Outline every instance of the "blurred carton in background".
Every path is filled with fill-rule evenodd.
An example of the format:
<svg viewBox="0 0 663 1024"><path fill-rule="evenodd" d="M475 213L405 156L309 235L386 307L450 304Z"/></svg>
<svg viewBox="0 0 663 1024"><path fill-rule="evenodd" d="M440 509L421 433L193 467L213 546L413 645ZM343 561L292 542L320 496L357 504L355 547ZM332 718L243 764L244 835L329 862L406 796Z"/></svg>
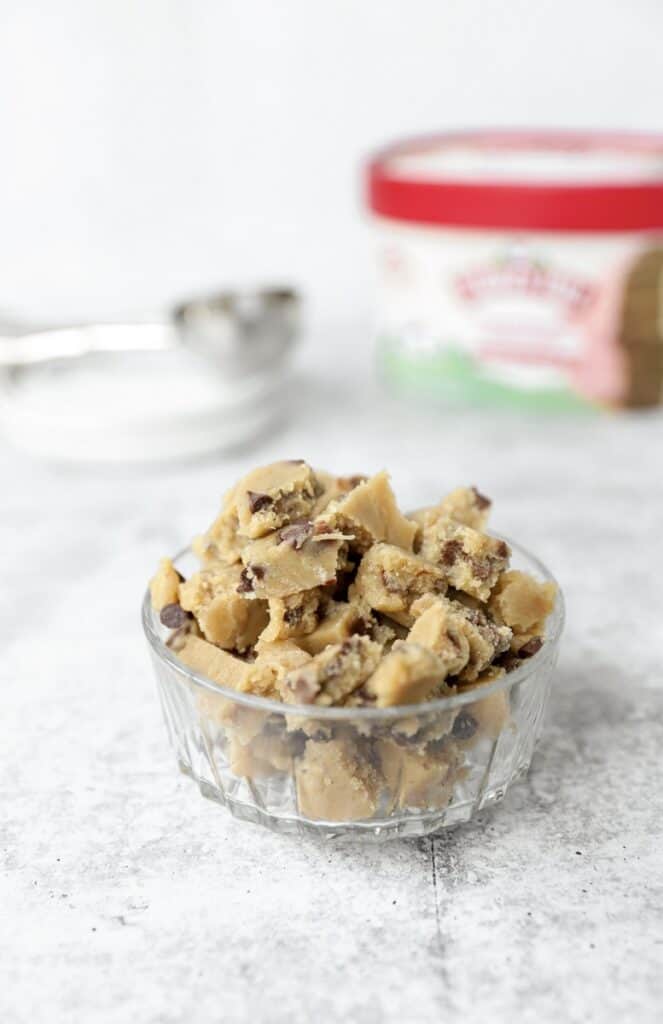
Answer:
<svg viewBox="0 0 663 1024"><path fill-rule="evenodd" d="M376 220L380 364L387 379L401 389L445 397L534 404L538 408L563 408L598 402L613 406L650 406L663 402L663 138L621 133L502 132L459 133L395 145L374 159L368 171L368 202Z"/></svg>

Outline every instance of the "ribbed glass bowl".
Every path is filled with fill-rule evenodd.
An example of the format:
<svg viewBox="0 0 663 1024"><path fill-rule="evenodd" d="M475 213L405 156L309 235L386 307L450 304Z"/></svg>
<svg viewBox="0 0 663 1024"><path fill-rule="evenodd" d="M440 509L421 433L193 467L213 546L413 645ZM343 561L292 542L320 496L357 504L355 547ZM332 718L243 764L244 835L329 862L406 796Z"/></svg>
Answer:
<svg viewBox="0 0 663 1024"><path fill-rule="evenodd" d="M393 837L423 836L469 820L480 810L501 800L512 783L527 773L541 728L564 621L563 599L559 589L555 609L548 620L545 643L537 654L497 681L441 699L418 705L354 709L287 705L220 686L182 664L165 643L168 633L151 607L148 591L143 602L142 620L156 674L159 695L168 732L180 769L197 782L201 794L227 807L234 816L286 833L313 833L332 836L350 833L375 841ZM512 566L547 582L552 574L536 559L506 537L513 551ZM176 567L187 576L198 565L188 549L175 559Z"/></svg>

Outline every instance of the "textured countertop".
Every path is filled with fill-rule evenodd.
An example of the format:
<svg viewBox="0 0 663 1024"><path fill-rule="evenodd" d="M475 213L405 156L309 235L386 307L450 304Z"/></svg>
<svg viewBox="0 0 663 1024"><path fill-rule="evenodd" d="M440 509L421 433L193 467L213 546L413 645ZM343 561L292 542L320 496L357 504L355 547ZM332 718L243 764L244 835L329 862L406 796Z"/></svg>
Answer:
<svg viewBox="0 0 663 1024"><path fill-rule="evenodd" d="M25 461L0 444L3 656L0 661L1 805L0 1018L4 1024L23 1021L148 1022L355 1022L659 1021L663 999L663 628L661 624L662 421L659 417L533 418L514 413L445 413L396 405L367 383L362 359L327 339L324 355L310 349L299 366L303 391L289 424L252 451L191 465L141 470L59 468ZM341 471L389 469L405 508L433 500L456 483L475 483L495 500L494 526L536 552L555 571L567 596L567 628L547 721L529 779L472 824L431 839L373 846L286 838L232 819L179 775L166 741L137 612L146 580L160 554L174 551L213 517L222 491L248 464L296 456Z"/></svg>

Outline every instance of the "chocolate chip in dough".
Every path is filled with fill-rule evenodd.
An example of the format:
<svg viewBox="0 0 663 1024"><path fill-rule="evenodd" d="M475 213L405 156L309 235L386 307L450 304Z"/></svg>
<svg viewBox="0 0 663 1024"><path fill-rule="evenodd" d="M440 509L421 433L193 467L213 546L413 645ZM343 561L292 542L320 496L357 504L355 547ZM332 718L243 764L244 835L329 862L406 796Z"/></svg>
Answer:
<svg viewBox="0 0 663 1024"><path fill-rule="evenodd" d="M285 527L279 531L279 537L282 543L286 543L291 546L294 550L299 551L310 536L313 530L313 523L309 520L302 520L293 523Z"/></svg>
<svg viewBox="0 0 663 1024"><path fill-rule="evenodd" d="M238 593L242 594L247 593L252 593L254 589L253 584L253 580L249 574L248 569L245 568L241 571L239 584L236 589Z"/></svg>
<svg viewBox="0 0 663 1024"><path fill-rule="evenodd" d="M531 657L539 651L543 645L543 641L541 637L534 637L526 643L519 649L518 654L520 658L527 658Z"/></svg>
<svg viewBox="0 0 663 1024"><path fill-rule="evenodd" d="M273 499L268 495L263 493L251 491L247 491L248 502L251 513L257 513L265 508L270 507L273 503Z"/></svg>
<svg viewBox="0 0 663 1024"><path fill-rule="evenodd" d="M477 730L477 721L467 710L461 710L454 722L452 732L453 736L458 739L463 740L471 738Z"/></svg>
<svg viewBox="0 0 663 1024"><path fill-rule="evenodd" d="M289 683L290 689L298 702L306 704L312 703L320 688L319 684L309 676L301 674Z"/></svg>
<svg viewBox="0 0 663 1024"><path fill-rule="evenodd" d="M161 610L159 617L162 624L168 628L173 629L177 629L183 626L189 620L189 614L183 609L179 603L171 603L164 606Z"/></svg>
<svg viewBox="0 0 663 1024"><path fill-rule="evenodd" d="M445 566L451 567L462 554L462 545L457 540L449 540L443 546L441 554L441 563Z"/></svg>

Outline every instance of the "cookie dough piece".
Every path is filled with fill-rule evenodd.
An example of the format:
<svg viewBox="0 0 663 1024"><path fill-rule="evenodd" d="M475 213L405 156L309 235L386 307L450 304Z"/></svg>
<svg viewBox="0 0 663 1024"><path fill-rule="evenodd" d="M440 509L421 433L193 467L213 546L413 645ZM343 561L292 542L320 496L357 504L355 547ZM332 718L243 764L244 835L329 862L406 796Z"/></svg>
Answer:
<svg viewBox="0 0 663 1024"><path fill-rule="evenodd" d="M327 706L339 703L364 683L377 667L382 651L381 646L365 636L352 636L341 644L330 645L314 657L301 669L288 673L279 687L282 699L288 703L317 704Z"/></svg>
<svg viewBox="0 0 663 1024"><path fill-rule="evenodd" d="M427 595L414 604L412 610L418 616L408 636L408 640L421 644L435 652L444 664L448 675L453 676L456 683L474 682L496 657L508 650L512 636L510 628L493 623L481 608L440 597L435 598Z"/></svg>
<svg viewBox="0 0 663 1024"><path fill-rule="evenodd" d="M541 583L525 573L516 570L512 570L502 574L490 598L489 609L497 620L511 627L516 636L522 635L539 636L543 634L546 619L554 608L556 597L556 588L554 583Z"/></svg>
<svg viewBox="0 0 663 1024"><path fill-rule="evenodd" d="M281 598L270 598L268 602L269 614L269 623L262 634L262 639L268 642L297 637L304 638L315 631L324 613L325 606L329 600L322 589L317 588L313 590L304 591Z"/></svg>
<svg viewBox="0 0 663 1024"><path fill-rule="evenodd" d="M231 732L227 741L226 754L230 771L238 778L257 779L272 775L274 770L269 761L261 757L254 749L252 744L244 744Z"/></svg>
<svg viewBox="0 0 663 1024"><path fill-rule="evenodd" d="M456 775L455 770L456 764L452 748L435 756L428 752L402 746L390 739L386 739L378 742L377 747L382 772L394 807L401 809L410 807L419 808L440 809L448 805L451 798Z"/></svg>
<svg viewBox="0 0 663 1024"><path fill-rule="evenodd" d="M418 529L417 524L403 516L397 506L387 473L383 471L360 483L341 499L330 502L323 514L323 518L336 529L354 536L354 545L358 550L365 551L375 542L385 541L411 552Z"/></svg>
<svg viewBox="0 0 663 1024"><path fill-rule="evenodd" d="M323 471L315 470L317 480L322 488L322 492L316 500L312 513L313 517L320 515L332 501L337 500L343 497L361 483L365 482L368 478L364 475L357 474L345 477L336 477Z"/></svg>
<svg viewBox="0 0 663 1024"><path fill-rule="evenodd" d="M442 570L418 557L395 546L383 543L379 543L372 546L362 558L355 581L350 592L352 597L359 598L375 610L384 613L407 627L414 621L409 609L416 599L426 593L445 593L446 581Z"/></svg>
<svg viewBox="0 0 663 1024"><path fill-rule="evenodd" d="M262 726L251 736L244 736L238 731L229 730L227 752L230 770L236 775L250 779L268 777L277 772L294 771L294 753L297 747L292 744L291 739L283 730L271 730L271 723L263 717Z"/></svg>
<svg viewBox="0 0 663 1024"><path fill-rule="evenodd" d="M277 462L253 470L242 479L229 494L226 500L225 512L237 515L240 534L251 539L259 538L296 520L309 515L321 488L311 467L303 460Z"/></svg>
<svg viewBox="0 0 663 1024"><path fill-rule="evenodd" d="M256 645L256 656L251 677L253 692L259 693L264 696L272 696L280 700L279 689L284 679L288 674L305 666L311 659L309 654L303 650L292 640L282 640L274 642L265 641L263 633Z"/></svg>
<svg viewBox="0 0 663 1024"><path fill-rule="evenodd" d="M235 564L239 562L243 539L238 534L238 519L236 513L223 510L205 533L194 538L191 546L194 553L199 559L203 565L216 562L227 564Z"/></svg>
<svg viewBox="0 0 663 1024"><path fill-rule="evenodd" d="M161 558L159 564L157 572L151 580L149 586L152 606L156 612L161 612L166 606L179 603L179 588L182 578L173 565L172 561L168 558Z"/></svg>
<svg viewBox="0 0 663 1024"><path fill-rule="evenodd" d="M487 601L501 573L506 569L510 556L510 551L505 541L496 539L465 526L460 525L448 520L440 520L429 528L424 528L420 556L440 567L449 583L456 588L482 601Z"/></svg>
<svg viewBox="0 0 663 1024"><path fill-rule="evenodd" d="M483 529L487 521L492 502L474 487L462 487L456 489L443 498L439 504L419 510L411 516L423 528L429 528L442 520L451 520L479 531Z"/></svg>
<svg viewBox="0 0 663 1024"><path fill-rule="evenodd" d="M178 652L179 659L190 668L218 684L244 692L252 690L252 665L234 656L203 639L189 634Z"/></svg>
<svg viewBox="0 0 663 1024"><path fill-rule="evenodd" d="M471 683L479 679L480 675L488 669L494 659L509 650L512 634L510 627L497 625L480 609L475 610L463 605L456 605L465 620L464 631L469 643L469 656L466 666L457 675L457 683L462 684Z"/></svg>
<svg viewBox="0 0 663 1024"><path fill-rule="evenodd" d="M408 641L428 648L438 656L444 665L448 675L456 675L464 669L470 659L470 646L465 617L452 603L444 598L427 595L418 599L412 606L412 612L416 619L408 635Z"/></svg>
<svg viewBox="0 0 663 1024"><path fill-rule="evenodd" d="M378 706L416 703L451 691L444 684L446 672L444 663L430 650L420 645L397 640L391 650L382 660L376 670L364 686L365 695L374 698Z"/></svg>
<svg viewBox="0 0 663 1024"><path fill-rule="evenodd" d="M193 574L189 580L180 585L180 601L182 608L193 613L206 639L228 650L244 651L253 645L268 623L267 605L265 601L247 600L238 591L241 574L241 566L229 566L216 564Z"/></svg>
<svg viewBox="0 0 663 1024"><path fill-rule="evenodd" d="M281 598L336 581L339 561L344 543L341 539L323 539L313 538L295 541L291 538L294 525L247 544L242 553L244 565L238 591L247 597L268 598Z"/></svg>
<svg viewBox="0 0 663 1024"><path fill-rule="evenodd" d="M373 621L369 607L357 602L341 602L330 600L326 605L323 615L315 629L299 639L299 646L312 655L317 655L330 645L342 643L354 635L368 635L377 641L374 631L377 626Z"/></svg>
<svg viewBox="0 0 663 1024"><path fill-rule="evenodd" d="M379 793L380 777L360 746L345 737L322 742L308 739L304 753L296 767L296 786L299 811L306 818L327 821L348 821L369 818L375 813Z"/></svg>

